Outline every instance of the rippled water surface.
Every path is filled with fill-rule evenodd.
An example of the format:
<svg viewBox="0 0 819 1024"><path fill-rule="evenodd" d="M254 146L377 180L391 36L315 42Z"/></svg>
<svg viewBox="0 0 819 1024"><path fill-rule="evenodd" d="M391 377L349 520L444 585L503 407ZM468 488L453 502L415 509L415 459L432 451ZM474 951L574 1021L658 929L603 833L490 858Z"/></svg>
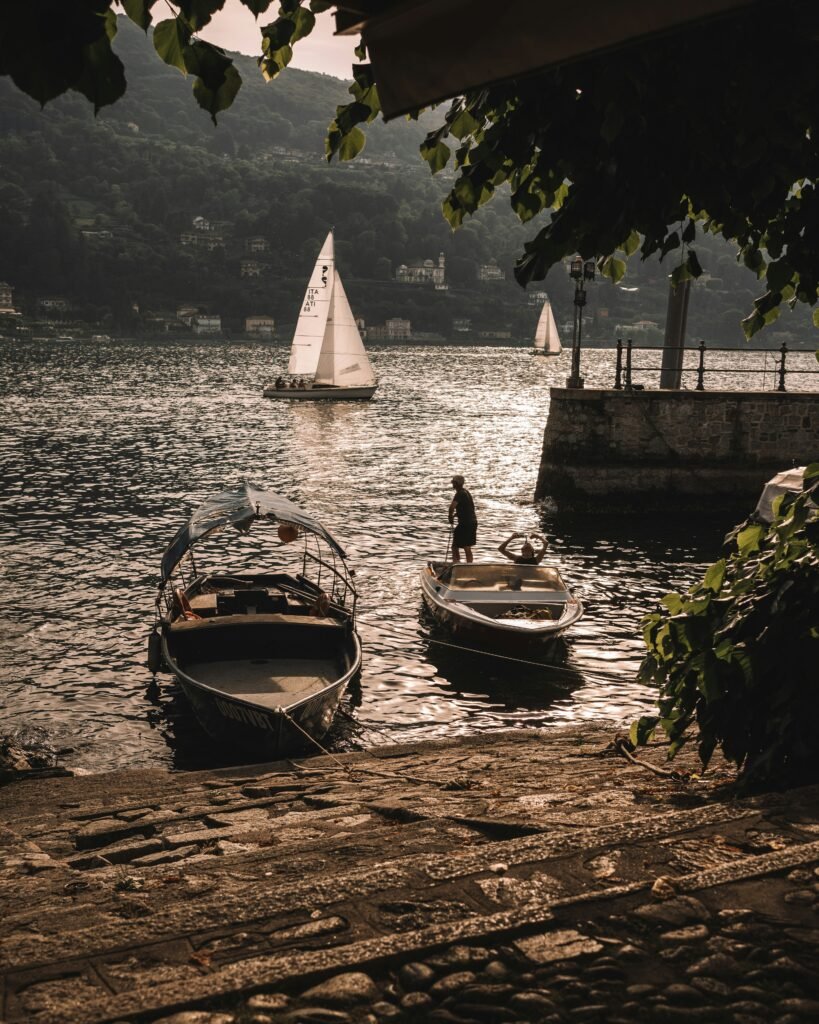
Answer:
<svg viewBox="0 0 819 1024"><path fill-rule="evenodd" d="M266 345L181 343L95 345L66 342L0 347L0 504L2 665L0 675L3 726L44 728L57 746L74 748L65 762L97 769L128 765L217 763L222 756L194 725L165 674L154 693L144 664L161 552L198 500L247 476L300 502L341 540L357 573L364 669L346 707L356 721L342 720L331 740L337 747L580 720L625 720L648 705L652 694L633 680L641 656L640 619L666 590L687 587L716 555L730 521L646 518L565 518L532 503L550 384L564 383L569 359L533 359L525 349L400 347L372 352L381 387L372 403L301 404L263 400L260 387L283 362L283 350ZM421 609L418 573L427 558L443 556L447 542L446 510L452 473L463 472L477 502L480 525L476 557L489 560L498 543L513 531L541 529L551 538L550 554L587 607L586 617L571 631L564 666L538 669L491 659L466 658L459 652L430 643ZM587 384L610 384L613 352L584 353Z"/></svg>

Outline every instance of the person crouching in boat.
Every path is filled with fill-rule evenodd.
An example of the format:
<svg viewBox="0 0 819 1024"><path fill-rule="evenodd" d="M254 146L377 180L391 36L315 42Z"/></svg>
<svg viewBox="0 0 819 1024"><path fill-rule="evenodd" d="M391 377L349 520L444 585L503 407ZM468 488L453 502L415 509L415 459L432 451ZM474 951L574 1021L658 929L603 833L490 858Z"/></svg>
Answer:
<svg viewBox="0 0 819 1024"><path fill-rule="evenodd" d="M547 547L547 540L540 534L526 535L528 534L515 533L499 546L497 551L516 564L537 565L543 560ZM508 546L514 541L523 538L519 556L508 550ZM540 542L540 549L536 550L534 546L529 540L529 536Z"/></svg>
<svg viewBox="0 0 819 1024"><path fill-rule="evenodd" d="M452 542L452 559L454 563L460 562L460 551L463 547L466 563L474 562L472 548L476 541L477 521L474 502L470 492L464 488L464 476L455 474L450 483L455 490L455 494L449 506L448 517L451 525L457 517L457 523L454 527Z"/></svg>

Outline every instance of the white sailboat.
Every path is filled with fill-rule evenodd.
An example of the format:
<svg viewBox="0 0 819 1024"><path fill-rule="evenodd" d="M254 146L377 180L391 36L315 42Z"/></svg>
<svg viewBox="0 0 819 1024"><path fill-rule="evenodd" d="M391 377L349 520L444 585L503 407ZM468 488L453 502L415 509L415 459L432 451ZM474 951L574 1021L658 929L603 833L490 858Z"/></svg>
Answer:
<svg viewBox="0 0 819 1024"><path fill-rule="evenodd" d="M264 397L310 400L370 399L377 388L377 383L335 264L333 234L331 230L321 249L309 282L292 342L288 373L299 386L292 386L282 378L264 388Z"/></svg>
<svg viewBox="0 0 819 1024"><path fill-rule="evenodd" d="M533 355L555 356L560 355L562 348L550 302L548 298L544 303L535 332Z"/></svg>

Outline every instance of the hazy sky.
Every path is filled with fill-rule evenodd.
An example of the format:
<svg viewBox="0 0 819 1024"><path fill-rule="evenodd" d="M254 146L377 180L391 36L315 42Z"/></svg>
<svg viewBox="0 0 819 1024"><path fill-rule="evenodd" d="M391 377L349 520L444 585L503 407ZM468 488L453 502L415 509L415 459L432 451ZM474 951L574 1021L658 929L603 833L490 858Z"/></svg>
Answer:
<svg viewBox="0 0 819 1024"><path fill-rule="evenodd" d="M357 36L334 37L335 19L330 13L317 16L316 26L310 36L298 42L294 48L294 58L290 66L323 73L346 79L351 78L351 66L356 60L353 52L358 40ZM204 38L226 49L256 56L261 53L261 26L271 23L277 16L278 4L274 1L268 11L256 20L248 9L238 0L226 0L225 6L199 35Z"/></svg>

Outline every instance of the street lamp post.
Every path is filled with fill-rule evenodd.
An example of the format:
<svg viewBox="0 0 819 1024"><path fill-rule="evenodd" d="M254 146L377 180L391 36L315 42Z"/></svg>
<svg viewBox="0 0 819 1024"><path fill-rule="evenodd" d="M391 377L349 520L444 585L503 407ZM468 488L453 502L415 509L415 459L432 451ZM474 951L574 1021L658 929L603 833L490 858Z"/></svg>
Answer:
<svg viewBox="0 0 819 1024"><path fill-rule="evenodd" d="M587 297L584 285L585 281L593 281L595 276L595 261L590 259L585 261L578 255L571 260L569 272L571 277L575 282L574 314L571 373L566 382L566 388L584 388L584 380L580 375L580 355L582 336L582 326L583 308L586 303Z"/></svg>

